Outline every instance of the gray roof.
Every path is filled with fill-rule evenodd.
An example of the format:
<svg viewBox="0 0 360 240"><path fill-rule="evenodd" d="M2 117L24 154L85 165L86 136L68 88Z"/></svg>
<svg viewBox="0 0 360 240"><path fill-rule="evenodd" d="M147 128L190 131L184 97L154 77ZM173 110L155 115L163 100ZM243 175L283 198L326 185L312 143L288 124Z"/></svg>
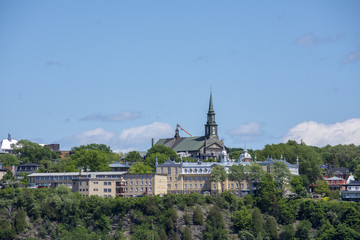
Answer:
<svg viewBox="0 0 360 240"><path fill-rule="evenodd" d="M203 136L199 137L191 137L171 138L159 139L155 145L162 145L168 147L172 149L176 152L196 151L198 151L204 146L205 142L205 138L206 137Z"/></svg>

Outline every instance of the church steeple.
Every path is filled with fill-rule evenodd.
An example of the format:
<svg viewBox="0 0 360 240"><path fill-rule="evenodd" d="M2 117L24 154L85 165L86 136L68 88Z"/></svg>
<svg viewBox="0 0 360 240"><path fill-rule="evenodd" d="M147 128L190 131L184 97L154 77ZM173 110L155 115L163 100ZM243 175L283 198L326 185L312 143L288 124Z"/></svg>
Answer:
<svg viewBox="0 0 360 240"><path fill-rule="evenodd" d="M217 131L217 125L215 121L215 114L213 106L212 94L212 90L210 93L209 109L207 115L207 121L205 125L205 137L208 138L211 136L218 136Z"/></svg>

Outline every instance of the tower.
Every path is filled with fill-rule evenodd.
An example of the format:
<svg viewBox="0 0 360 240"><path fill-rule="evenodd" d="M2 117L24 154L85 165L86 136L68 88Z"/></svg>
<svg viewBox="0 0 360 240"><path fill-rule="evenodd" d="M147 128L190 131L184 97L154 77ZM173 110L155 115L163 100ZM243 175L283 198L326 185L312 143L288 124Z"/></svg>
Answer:
<svg viewBox="0 0 360 240"><path fill-rule="evenodd" d="M215 114L213 106L212 96L212 92L210 92L209 111L208 109L207 117L207 121L205 125L205 136L207 139L211 137L212 136L218 136L217 129L217 125L215 121Z"/></svg>

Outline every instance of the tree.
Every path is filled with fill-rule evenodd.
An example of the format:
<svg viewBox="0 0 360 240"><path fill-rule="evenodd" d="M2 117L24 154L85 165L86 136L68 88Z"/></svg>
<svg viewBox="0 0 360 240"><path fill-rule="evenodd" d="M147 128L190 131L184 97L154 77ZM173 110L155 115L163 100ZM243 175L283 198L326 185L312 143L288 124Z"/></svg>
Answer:
<svg viewBox="0 0 360 240"><path fill-rule="evenodd" d="M274 182L272 177L269 173L265 173L258 185L258 189L256 195L256 202L258 207L264 212L270 212L272 211L272 207L275 201L276 195L276 191Z"/></svg>
<svg viewBox="0 0 360 240"><path fill-rule="evenodd" d="M135 174L146 174L153 173L154 171L154 169L149 166L144 164L145 163L139 162L134 163L131 167L130 166L129 172Z"/></svg>
<svg viewBox="0 0 360 240"><path fill-rule="evenodd" d="M200 206L198 204L195 208L193 217L193 221L194 225L198 225L202 226L204 224L204 220L203 213Z"/></svg>
<svg viewBox="0 0 360 240"><path fill-rule="evenodd" d="M318 180L317 180L315 184L314 191L315 193L320 194L325 194L329 192L329 187L326 181Z"/></svg>
<svg viewBox="0 0 360 240"><path fill-rule="evenodd" d="M14 220L14 225L17 233L21 233L26 227L27 226L26 217L25 211L21 208L16 212Z"/></svg>
<svg viewBox="0 0 360 240"><path fill-rule="evenodd" d="M223 186L223 183L227 178L227 174L225 169L224 166L220 165L214 165L216 166L212 168L211 175L211 180L215 182L220 182L221 186ZM223 191L223 187L222 188L222 193Z"/></svg>
<svg viewBox="0 0 360 240"><path fill-rule="evenodd" d="M360 165L358 165L355 169L354 173L354 177L356 180L360 180Z"/></svg>
<svg viewBox="0 0 360 240"><path fill-rule="evenodd" d="M215 204L210 210L209 214L207 218L203 239L207 240L211 240L215 239L220 240L224 240L228 239L228 235L226 230L225 229L225 223L219 207Z"/></svg>
<svg viewBox="0 0 360 240"><path fill-rule="evenodd" d="M297 194L298 197L301 197L306 195L306 190L304 186L303 185L303 179L299 176L294 176L290 181L291 191Z"/></svg>
<svg viewBox="0 0 360 240"><path fill-rule="evenodd" d="M7 153L8 154L4 154L0 155L0 163L5 167L15 166L19 165L18 157L14 155Z"/></svg>
<svg viewBox="0 0 360 240"><path fill-rule="evenodd" d="M239 185L240 186L242 181L245 179L245 167L243 165L239 164L235 165L233 165L229 168L229 172L228 177L231 181L236 181Z"/></svg>
<svg viewBox="0 0 360 240"><path fill-rule="evenodd" d="M307 220L302 220L304 221L300 221L298 225L296 230L295 237L300 240L306 240L310 239L309 232L310 234L311 227L311 223Z"/></svg>
<svg viewBox="0 0 360 240"><path fill-rule="evenodd" d="M172 149L162 145L155 145L149 149L147 153L148 155L155 154L163 154L167 157L165 158L171 158L169 159L174 160L178 162L180 159L174 150L172 150Z"/></svg>
<svg viewBox="0 0 360 240"><path fill-rule="evenodd" d="M262 178L265 173L261 166L257 163L253 162L250 164L245 166L245 173L248 179L249 179L253 181L257 182Z"/></svg>
<svg viewBox="0 0 360 240"><path fill-rule="evenodd" d="M244 206L239 209L241 210L235 212L233 218L234 225L236 229L236 230L240 231L245 230L250 230L252 219L252 214L249 208Z"/></svg>
<svg viewBox="0 0 360 240"><path fill-rule="evenodd" d="M139 152L136 151L132 151L128 153L125 158L125 161L130 162L140 162L142 161L142 157L140 156Z"/></svg>
<svg viewBox="0 0 360 240"><path fill-rule="evenodd" d="M42 146L36 143L26 140L20 140L17 144L14 149L14 153L18 155L19 157L19 161L23 163L31 163L40 164L44 161L46 161L50 162L58 158L58 157L57 153L53 151L47 146Z"/></svg>
<svg viewBox="0 0 360 240"><path fill-rule="evenodd" d="M283 240L295 240L295 229L293 225L291 224L283 226L283 229L280 235L280 239Z"/></svg>
<svg viewBox="0 0 360 240"><path fill-rule="evenodd" d="M261 213L259 208L255 207L252 213L252 223L251 221L252 230L255 236L263 236L264 228L264 222L263 217Z"/></svg>
<svg viewBox="0 0 360 240"><path fill-rule="evenodd" d="M189 226L186 226L183 232L182 239L185 240L192 240L192 236L191 231Z"/></svg>
<svg viewBox="0 0 360 240"><path fill-rule="evenodd" d="M91 143L93 144L83 145L82 145L78 147L74 147L70 150L74 153L77 151L84 150L97 150L106 153L112 153L112 151L110 147L104 144L99 144Z"/></svg>
<svg viewBox="0 0 360 240"><path fill-rule="evenodd" d="M279 190L281 196L282 196L288 181L290 180L291 175L290 171L284 162L279 161L275 161L274 164L271 165L271 172L273 176L274 181L278 190Z"/></svg>
<svg viewBox="0 0 360 240"><path fill-rule="evenodd" d="M266 221L265 226L266 231L270 238L270 239L275 240L277 240L279 238L277 228L278 226L276 221L274 217L270 216L269 216Z"/></svg>
<svg viewBox="0 0 360 240"><path fill-rule="evenodd" d="M91 144L86 146L82 146L78 148L75 148L74 153L69 156L69 157L75 164L77 168L82 168L86 171L98 172L105 171L109 171L110 169L109 164L113 162L115 156L109 148L105 147L106 145L101 144L99 145L95 144Z"/></svg>

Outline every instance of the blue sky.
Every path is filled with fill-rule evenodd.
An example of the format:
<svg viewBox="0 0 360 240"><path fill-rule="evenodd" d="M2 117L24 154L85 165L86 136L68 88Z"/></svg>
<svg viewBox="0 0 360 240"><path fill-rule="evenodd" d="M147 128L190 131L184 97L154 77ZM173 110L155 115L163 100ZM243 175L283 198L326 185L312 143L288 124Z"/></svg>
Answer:
<svg viewBox="0 0 360 240"><path fill-rule="evenodd" d="M15 1L0 1L0 138L6 138L9 131L16 140L25 139L41 143L60 143L62 149L69 149L74 146L94 142L110 145L113 150L145 150L150 148L151 138L173 137L177 122L194 136L203 136L210 92L212 88L214 104L220 139L224 139L226 146L260 149L266 144L275 144L292 139L299 141L303 139L306 144L318 146L354 143L360 145L360 25L360 1L133 1Z"/></svg>

